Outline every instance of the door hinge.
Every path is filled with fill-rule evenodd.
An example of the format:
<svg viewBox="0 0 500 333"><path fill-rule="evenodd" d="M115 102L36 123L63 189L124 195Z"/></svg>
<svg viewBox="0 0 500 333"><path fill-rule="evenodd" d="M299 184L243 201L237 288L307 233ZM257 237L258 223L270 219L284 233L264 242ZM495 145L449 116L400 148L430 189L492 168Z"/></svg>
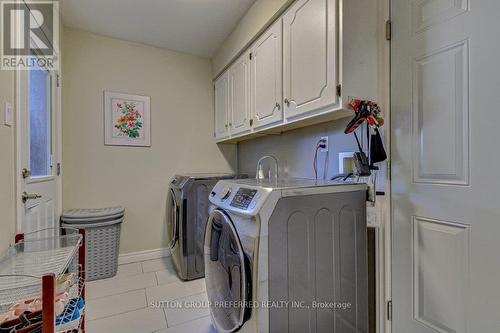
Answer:
<svg viewBox="0 0 500 333"><path fill-rule="evenodd" d="M252 60L253 58L253 53L251 53L253 52L249 53L249 59Z"/></svg>
<svg viewBox="0 0 500 333"><path fill-rule="evenodd" d="M386 33L386 40L390 41L392 38L392 22L391 20L387 20L386 23L386 29L385 27Z"/></svg>
<svg viewBox="0 0 500 333"><path fill-rule="evenodd" d="M61 174L61 163L57 163L56 172L57 176L60 176Z"/></svg>
<svg viewBox="0 0 500 333"><path fill-rule="evenodd" d="M56 87L60 87L60 76L58 73L56 76Z"/></svg>
<svg viewBox="0 0 500 333"><path fill-rule="evenodd" d="M388 300L390 301L387 301L387 310L386 308L387 314L387 319L388 321L392 321L393 313L393 307L392 300Z"/></svg>
<svg viewBox="0 0 500 333"><path fill-rule="evenodd" d="M342 87L339 83L339 85L337 85L336 90L337 96L340 97L342 96Z"/></svg>

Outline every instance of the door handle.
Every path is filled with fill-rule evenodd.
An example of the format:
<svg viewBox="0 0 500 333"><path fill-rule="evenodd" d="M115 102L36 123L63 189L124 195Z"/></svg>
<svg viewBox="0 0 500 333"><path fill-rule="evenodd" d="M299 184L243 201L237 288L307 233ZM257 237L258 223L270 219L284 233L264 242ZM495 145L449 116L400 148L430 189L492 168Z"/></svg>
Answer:
<svg viewBox="0 0 500 333"><path fill-rule="evenodd" d="M33 200L37 199L42 198L42 195L34 193L31 193L23 192L22 197L22 202L25 203L29 200Z"/></svg>
<svg viewBox="0 0 500 333"><path fill-rule="evenodd" d="M287 106L288 108L290 105L290 101L287 97L284 101L284 102Z"/></svg>

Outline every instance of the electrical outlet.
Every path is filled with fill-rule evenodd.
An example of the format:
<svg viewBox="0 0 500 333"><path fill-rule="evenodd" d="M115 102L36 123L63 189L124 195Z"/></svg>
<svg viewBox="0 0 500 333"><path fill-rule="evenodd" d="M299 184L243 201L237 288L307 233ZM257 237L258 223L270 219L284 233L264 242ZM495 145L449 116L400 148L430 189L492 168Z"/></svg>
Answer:
<svg viewBox="0 0 500 333"><path fill-rule="evenodd" d="M320 148L320 152L328 152L329 148L329 140L328 136L324 136L326 137L321 137L320 139L320 143L323 143L325 147L324 148Z"/></svg>

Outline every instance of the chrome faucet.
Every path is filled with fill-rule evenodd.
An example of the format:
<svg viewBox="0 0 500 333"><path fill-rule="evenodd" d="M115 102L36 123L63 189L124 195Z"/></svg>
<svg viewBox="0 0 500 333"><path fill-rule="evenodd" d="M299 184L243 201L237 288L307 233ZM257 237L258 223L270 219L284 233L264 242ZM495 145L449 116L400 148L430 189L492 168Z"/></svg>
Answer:
<svg viewBox="0 0 500 333"><path fill-rule="evenodd" d="M270 159L274 161L274 165L275 181L277 182L279 178L279 164L278 160L275 156L269 155L267 155L260 158L257 163L256 173L256 177L257 181L261 181L260 171L262 166L262 162L267 159ZM271 173L269 169L269 179L271 179Z"/></svg>

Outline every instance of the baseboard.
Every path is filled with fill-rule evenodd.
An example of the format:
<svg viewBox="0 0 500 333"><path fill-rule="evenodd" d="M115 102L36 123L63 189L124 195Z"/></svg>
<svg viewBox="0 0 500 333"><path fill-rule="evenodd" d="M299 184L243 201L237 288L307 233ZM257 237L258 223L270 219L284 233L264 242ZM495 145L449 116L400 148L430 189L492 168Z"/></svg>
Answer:
<svg viewBox="0 0 500 333"><path fill-rule="evenodd" d="M120 265L148 260L157 259L170 256L171 254L169 248L160 248L158 249L149 250L120 254L119 257L118 262Z"/></svg>

